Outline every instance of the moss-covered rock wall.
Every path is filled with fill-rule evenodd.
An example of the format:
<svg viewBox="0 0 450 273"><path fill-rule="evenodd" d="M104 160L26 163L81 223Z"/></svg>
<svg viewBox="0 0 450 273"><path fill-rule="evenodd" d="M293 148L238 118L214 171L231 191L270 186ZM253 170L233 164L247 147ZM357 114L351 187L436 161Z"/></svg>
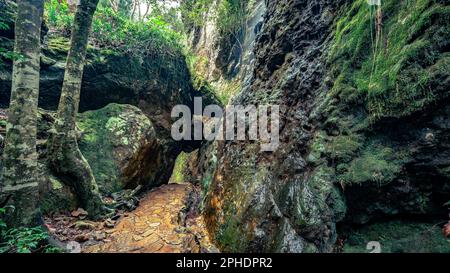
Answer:
<svg viewBox="0 0 450 273"><path fill-rule="evenodd" d="M268 3L264 24L255 49L257 56L250 84L232 101L237 104L277 104L281 106L281 147L274 153L259 153L253 142L215 142L198 155L202 163L199 178L207 193L204 204L210 230L223 251L325 252L342 250L338 243L346 242L351 234L361 227L378 223L382 226L376 230L390 230L389 221L383 228L385 221L410 219L421 227L448 221L448 211L444 205L450 197L449 160L449 55L449 2L437 0L383 1L381 6L371 6L365 1L276 1ZM386 251L408 252L407 244L396 247L398 238L389 238L392 242ZM443 237L423 249L428 251L445 249L446 241Z"/></svg>

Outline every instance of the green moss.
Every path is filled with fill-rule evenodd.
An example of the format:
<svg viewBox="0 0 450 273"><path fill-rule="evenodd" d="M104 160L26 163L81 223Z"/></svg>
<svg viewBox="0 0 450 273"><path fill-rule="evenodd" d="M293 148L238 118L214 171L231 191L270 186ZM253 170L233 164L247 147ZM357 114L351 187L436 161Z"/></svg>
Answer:
<svg viewBox="0 0 450 273"><path fill-rule="evenodd" d="M59 190L63 188L63 185L57 180L51 177L48 179L50 179L52 186L53 189L55 190Z"/></svg>
<svg viewBox="0 0 450 273"><path fill-rule="evenodd" d="M450 253L450 242L443 237L440 227L432 224L401 221L393 221L385 223L379 223L364 227L349 234L347 241L344 247L344 252L349 253L366 253L371 252L366 249L367 243L374 241L380 242L382 253Z"/></svg>
<svg viewBox="0 0 450 273"><path fill-rule="evenodd" d="M307 182L303 185L298 193L296 193L295 201L296 205L294 210L292 212L297 225L301 227L304 226L308 228L321 225L323 219L323 215L326 215L329 211L326 202L327 198L333 187L334 173L333 168L322 165L320 167L316 168Z"/></svg>
<svg viewBox="0 0 450 273"><path fill-rule="evenodd" d="M310 152L307 158L308 163L315 164L317 164L320 159L322 155L326 150L326 142L327 136L325 132L323 131L319 131L314 138L312 143Z"/></svg>
<svg viewBox="0 0 450 273"><path fill-rule="evenodd" d="M207 163L208 169L204 170L201 181L201 186L203 195L202 206L204 206L204 203L208 195L211 183L212 183L213 178L216 171L218 162L217 157L218 142L216 141L209 145L205 154L208 154L208 165Z"/></svg>
<svg viewBox="0 0 450 273"><path fill-rule="evenodd" d="M246 242L244 237L240 230L241 225L237 217L231 215L221 227L220 231L218 233L216 238L220 244L222 248L229 252L234 253L232 252L237 252L243 249L242 246L245 246Z"/></svg>
<svg viewBox="0 0 450 273"><path fill-rule="evenodd" d="M259 144L249 144L242 149L231 156L244 159L240 163L232 166L233 170L231 173L227 173L226 178L214 172L215 186L219 185L226 191L219 197L223 200L229 200L218 205L218 209L223 216L218 219L217 227L217 232L215 232L215 238L221 249L227 252L234 252L246 249L253 236L253 226L257 224L262 217L261 213L265 213L265 209L262 208L263 204L251 204L254 197L264 184L270 175L270 172L263 166L256 166L256 156L260 149ZM217 217L217 212L214 211L217 208L207 208L213 210L214 216L212 217Z"/></svg>
<svg viewBox="0 0 450 273"><path fill-rule="evenodd" d="M361 156L357 157L348 164L344 163L337 165L338 179L339 181L347 184L359 184L365 182L377 182L380 186L391 182L401 170L403 159L400 155L396 154L393 149L380 145L374 144L369 146L362 152Z"/></svg>
<svg viewBox="0 0 450 273"><path fill-rule="evenodd" d="M189 158L189 154L182 152L177 158L171 179L170 178L171 183L183 183L188 182L190 181L186 181L185 173L187 166L187 165Z"/></svg>
<svg viewBox="0 0 450 273"><path fill-rule="evenodd" d="M336 160L336 159L344 161L348 161L352 159L357 151L361 148L363 142L362 141L360 136L352 134L354 135L342 135L335 137L331 138L330 142L327 145L327 151L331 159Z"/></svg>
<svg viewBox="0 0 450 273"><path fill-rule="evenodd" d="M64 211L70 211L77 208L77 200L68 187L64 186L63 183L51 175L46 175L45 186L47 189L43 195L40 199L40 205L41 211L44 215Z"/></svg>
<svg viewBox="0 0 450 273"><path fill-rule="evenodd" d="M328 203L333 212L334 217L334 222L339 222L343 220L347 212L347 206L344 195L343 194L335 185L332 189L328 198Z"/></svg>
<svg viewBox="0 0 450 273"><path fill-rule="evenodd" d="M117 191L123 187L118 177L118 172L113 151L114 146L112 145L119 139L113 137L115 135L110 133L110 129L116 128L117 123L114 122L116 117L120 116L120 106L113 104L111 104L104 108L96 111L91 111L81 114L78 120L77 124L83 134L83 136L79 144L81 151L88 161L94 173L95 177L100 189L104 193L109 193Z"/></svg>
<svg viewBox="0 0 450 273"><path fill-rule="evenodd" d="M228 105L228 104L233 96L237 94L242 88L241 82L238 80L233 80L235 81L230 81L217 88L216 94L220 101L223 105Z"/></svg>
<svg viewBox="0 0 450 273"><path fill-rule="evenodd" d="M54 58L65 58L70 48L70 41L68 38L57 36L50 36L47 40L47 46L45 50L48 54L50 56Z"/></svg>
<svg viewBox="0 0 450 273"><path fill-rule="evenodd" d="M150 120L136 107L129 105L122 105L112 103L101 109L80 114L78 120L77 124L82 133L82 137L79 143L79 147L92 168L96 180L102 193L106 195L121 190L126 182L122 180L120 167L123 167L123 160L130 161L128 157L134 155L139 149L143 134L152 127Z"/></svg>
<svg viewBox="0 0 450 273"><path fill-rule="evenodd" d="M188 66L192 79L192 84L194 88L204 96L208 97L209 96L213 97L215 101L219 101L223 105L227 105L233 95L237 94L237 92L241 90L241 85L239 80L230 81L224 79L220 79L220 75L216 78L210 80L215 81L213 84L208 81L207 76L209 72L208 71L211 65L209 59L203 56L199 56L189 51L186 58Z"/></svg>
<svg viewBox="0 0 450 273"><path fill-rule="evenodd" d="M117 139L124 145L129 145L130 141L127 136L127 122L124 118L119 116L120 117L110 117L107 122L105 126L107 130L109 130L113 135L117 136Z"/></svg>
<svg viewBox="0 0 450 273"><path fill-rule="evenodd" d="M382 29L378 35L376 20L377 12L375 7L367 5L366 0L356 0L349 6L343 6L343 14L336 23L335 37L329 52L329 61L335 82L331 93L345 103L354 102L363 103L367 110L372 122L384 117L401 117L422 109L444 96L448 96L444 83L440 79L448 74L449 60L449 53L444 51L450 42L450 7L433 0L422 0L402 1L390 0L382 1Z"/></svg>

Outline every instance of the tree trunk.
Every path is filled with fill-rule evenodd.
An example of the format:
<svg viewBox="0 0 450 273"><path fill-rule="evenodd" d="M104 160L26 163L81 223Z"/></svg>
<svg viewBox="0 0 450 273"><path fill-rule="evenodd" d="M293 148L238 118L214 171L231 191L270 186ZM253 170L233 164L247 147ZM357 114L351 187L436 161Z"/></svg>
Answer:
<svg viewBox="0 0 450 273"><path fill-rule="evenodd" d="M82 79L83 72L89 33L94 13L98 4L98 0L80 0L75 16L71 39L71 45L67 59L64 79L61 96L56 117L55 128L49 143L49 162L56 175L65 183L72 187L75 192L80 203L88 212L90 217L94 218L98 218L105 210L96 182L89 164L80 152L77 141L76 118L78 112Z"/></svg>
<svg viewBox="0 0 450 273"><path fill-rule="evenodd" d="M18 12L15 25L15 43L14 52L21 56L14 61L11 97L6 135L4 146L4 155L2 175L0 182L0 203L13 208L7 210L6 221L10 227L29 226L37 225L40 221L38 203L38 192L39 176L37 166L36 137L37 125L37 114L39 87L40 59L40 35L43 12L43 0L17 0Z"/></svg>

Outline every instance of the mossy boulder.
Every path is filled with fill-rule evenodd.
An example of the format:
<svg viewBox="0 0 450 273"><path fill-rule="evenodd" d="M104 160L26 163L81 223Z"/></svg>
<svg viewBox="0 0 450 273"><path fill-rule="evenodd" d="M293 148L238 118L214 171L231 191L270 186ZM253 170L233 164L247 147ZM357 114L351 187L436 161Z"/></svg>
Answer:
<svg viewBox="0 0 450 273"><path fill-rule="evenodd" d="M165 157L161 153L163 141L158 139L153 125L149 118L138 108L130 105L109 104L109 105L99 110L86 112L80 115L77 124L81 132L81 138L79 142L80 149L87 160L90 164L97 182L102 193L107 194L118 191L125 188L135 187L139 185L147 186L153 183L156 185L162 179L151 172L159 167L157 164L162 164L161 159ZM166 155L170 157L173 155Z"/></svg>

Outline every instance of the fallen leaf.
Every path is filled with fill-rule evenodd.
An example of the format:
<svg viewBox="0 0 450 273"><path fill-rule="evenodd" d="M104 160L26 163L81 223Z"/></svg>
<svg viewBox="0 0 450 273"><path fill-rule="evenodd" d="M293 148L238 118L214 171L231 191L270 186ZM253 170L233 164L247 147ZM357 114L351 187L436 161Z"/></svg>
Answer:
<svg viewBox="0 0 450 273"><path fill-rule="evenodd" d="M72 211L71 216L75 217L86 216L88 215L88 212L81 208L76 209L78 210Z"/></svg>

